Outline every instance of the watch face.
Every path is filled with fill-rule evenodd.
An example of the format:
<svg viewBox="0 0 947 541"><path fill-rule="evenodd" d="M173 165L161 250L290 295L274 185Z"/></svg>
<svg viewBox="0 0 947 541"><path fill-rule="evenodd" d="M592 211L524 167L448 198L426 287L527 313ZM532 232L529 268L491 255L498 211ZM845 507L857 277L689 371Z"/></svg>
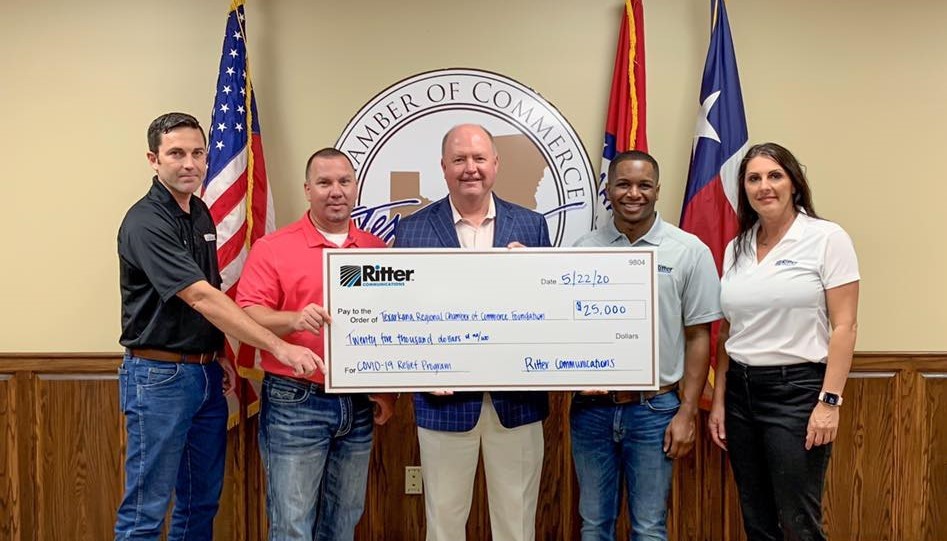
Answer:
<svg viewBox="0 0 947 541"><path fill-rule="evenodd" d="M840 404L841 400L840 396L833 393L823 392L819 399L827 404L835 406Z"/></svg>

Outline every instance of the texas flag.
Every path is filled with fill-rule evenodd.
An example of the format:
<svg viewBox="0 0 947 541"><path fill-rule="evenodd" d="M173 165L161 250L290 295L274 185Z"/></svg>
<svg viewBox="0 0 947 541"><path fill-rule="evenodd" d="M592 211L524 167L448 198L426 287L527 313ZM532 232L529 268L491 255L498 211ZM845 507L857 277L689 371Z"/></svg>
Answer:
<svg viewBox="0 0 947 541"><path fill-rule="evenodd" d="M736 234L738 226L736 216L739 165L748 148L748 135L737 65L724 0L711 0L713 22L709 49L704 69L699 100L700 104L693 142L691 161L681 216L681 228L698 236L712 251L719 273L721 269L725 247Z"/></svg>
<svg viewBox="0 0 947 541"><path fill-rule="evenodd" d="M727 245L737 232L738 224L736 215L739 165L748 148L748 134L736 61L724 0L711 0L713 22L709 49L704 69L699 100L700 104L693 142L691 161L680 222L681 228L697 236L711 249L719 274L722 270L723 254ZM701 402L702 407L708 407L711 396L710 389L714 383L714 372L711 368ZM716 346L719 324L714 324L711 333L711 366L716 367Z"/></svg>

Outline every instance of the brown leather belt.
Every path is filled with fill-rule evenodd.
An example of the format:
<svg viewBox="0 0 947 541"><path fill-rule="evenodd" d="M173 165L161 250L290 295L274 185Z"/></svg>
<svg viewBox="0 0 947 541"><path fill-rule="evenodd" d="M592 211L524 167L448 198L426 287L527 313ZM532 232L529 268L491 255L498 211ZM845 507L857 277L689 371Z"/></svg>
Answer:
<svg viewBox="0 0 947 541"><path fill-rule="evenodd" d="M129 349L131 355L137 357L149 360L176 363L195 364L206 365L215 362L219 356L219 352L189 353L174 352L160 349Z"/></svg>
<svg viewBox="0 0 947 541"><path fill-rule="evenodd" d="M615 405L621 405L633 403L640 403L651 398L658 395L676 391L678 388L678 383L663 386L655 391L610 391L604 395L581 395L577 394L575 398L582 402L587 403Z"/></svg>

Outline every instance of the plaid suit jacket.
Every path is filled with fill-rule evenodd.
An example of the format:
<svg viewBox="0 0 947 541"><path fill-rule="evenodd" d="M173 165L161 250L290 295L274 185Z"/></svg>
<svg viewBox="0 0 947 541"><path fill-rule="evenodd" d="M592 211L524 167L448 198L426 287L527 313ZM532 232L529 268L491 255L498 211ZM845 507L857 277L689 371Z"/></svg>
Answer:
<svg viewBox="0 0 947 541"><path fill-rule="evenodd" d="M449 396L434 396L428 393L414 393L415 414L418 426L433 430L461 432L473 429L479 419L484 392L460 392ZM446 197L401 220L397 226L394 247L422 248L460 248L449 201ZM530 247L550 247L548 227L545 219L541 214L505 201L494 195L496 211L493 247L504 247L515 241ZM544 419L548 413L548 400L546 392L490 392L492 401L502 426L512 428Z"/></svg>

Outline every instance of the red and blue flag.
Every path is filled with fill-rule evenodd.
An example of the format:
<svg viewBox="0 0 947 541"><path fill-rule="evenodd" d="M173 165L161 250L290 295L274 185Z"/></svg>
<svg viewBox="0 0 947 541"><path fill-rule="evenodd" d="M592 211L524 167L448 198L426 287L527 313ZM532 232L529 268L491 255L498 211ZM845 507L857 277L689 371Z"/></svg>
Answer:
<svg viewBox="0 0 947 541"><path fill-rule="evenodd" d="M625 10L620 27L614 66L608 110L605 125L605 132L603 148L603 157L598 187L597 207L595 212L597 228L603 225L610 217L611 206L607 198L606 187L608 166L617 153L634 149L647 151L645 78L645 59L643 9L640 0L625 0Z"/></svg>
<svg viewBox="0 0 947 541"><path fill-rule="evenodd" d="M692 154L680 223L681 228L696 235L711 249L719 272L721 271L724 249L737 232L736 212L739 165L748 148L748 132L735 54L724 0L712 0L713 23L709 49L704 69L699 100L700 107L693 141Z"/></svg>
<svg viewBox="0 0 947 541"><path fill-rule="evenodd" d="M737 232L738 224L736 215L739 165L748 148L748 132L735 54L724 0L711 0L712 14L712 30L707 58L705 63L699 99L700 106L694 135L691 160L680 223L681 228L697 236L711 249L719 274L722 270L723 254L727 245ZM714 323L711 335L711 366L716 367L716 347L719 324ZM710 398L709 389L714 385L714 372L712 368L708 376L709 385L703 394L702 405L708 406Z"/></svg>

